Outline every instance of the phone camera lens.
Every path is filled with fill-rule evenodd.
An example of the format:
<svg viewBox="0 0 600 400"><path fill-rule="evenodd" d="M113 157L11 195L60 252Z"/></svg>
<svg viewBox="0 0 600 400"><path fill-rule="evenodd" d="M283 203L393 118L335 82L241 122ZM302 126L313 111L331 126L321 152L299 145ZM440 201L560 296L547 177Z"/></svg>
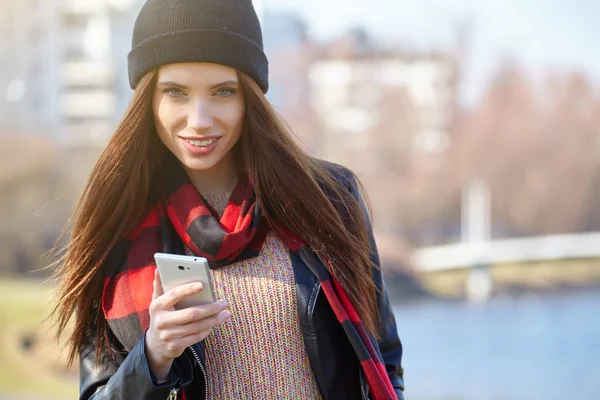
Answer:
<svg viewBox="0 0 600 400"><path fill-rule="evenodd" d="M178 266L179 271L180 270L184 270L185 268L182 266Z"/></svg>

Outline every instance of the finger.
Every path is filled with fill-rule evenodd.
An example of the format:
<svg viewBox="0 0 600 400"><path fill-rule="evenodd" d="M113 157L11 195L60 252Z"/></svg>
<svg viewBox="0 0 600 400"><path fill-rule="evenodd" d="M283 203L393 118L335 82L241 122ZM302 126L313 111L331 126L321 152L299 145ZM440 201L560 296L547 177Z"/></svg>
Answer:
<svg viewBox="0 0 600 400"><path fill-rule="evenodd" d="M153 282L153 291L152 298L153 300L164 294L164 290L163 289L162 284L158 270L159 269L155 269L154 277Z"/></svg>
<svg viewBox="0 0 600 400"><path fill-rule="evenodd" d="M220 300L209 304L201 306L189 307L184 309L171 311L163 315L160 322L157 326L160 329L169 329L175 327L179 327L194 323L213 316L228 308L227 301Z"/></svg>
<svg viewBox="0 0 600 400"><path fill-rule="evenodd" d="M198 321L184 325L175 326L165 331L161 332L161 339L168 341L178 340L187 336L212 329L228 321L231 317L231 313L227 310L223 310L216 314Z"/></svg>
<svg viewBox="0 0 600 400"><path fill-rule="evenodd" d="M202 283L198 281L179 285L165 292L163 295L156 299L157 304L160 308L164 309L168 309L172 307L177 303L183 298L187 296L192 295L201 291L203 287Z"/></svg>
<svg viewBox="0 0 600 400"><path fill-rule="evenodd" d="M177 347L182 346L188 347L203 340L212 332L214 328L222 324L231 318L231 313L228 311L223 311L217 315L202 321L198 326L197 330L192 330L189 335L183 336L179 338L174 341Z"/></svg>
<svg viewBox="0 0 600 400"><path fill-rule="evenodd" d="M181 354L187 348L205 339L211 332L211 329L206 331L198 332L175 340L170 342L169 347L172 351L173 358L175 358Z"/></svg>

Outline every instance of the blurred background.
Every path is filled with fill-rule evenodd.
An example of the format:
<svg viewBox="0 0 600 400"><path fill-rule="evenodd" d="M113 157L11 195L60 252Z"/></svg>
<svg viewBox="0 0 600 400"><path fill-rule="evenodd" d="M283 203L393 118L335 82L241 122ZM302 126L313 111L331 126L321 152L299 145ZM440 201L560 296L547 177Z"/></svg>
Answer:
<svg viewBox="0 0 600 400"><path fill-rule="evenodd" d="M378 244L405 354L406 397L410 400L600 399L600 176L600 1L525 0L508 2L497 0L263 0L254 2L263 25L265 46L270 60L270 99L311 154L348 166L358 174L371 201ZM39 269L50 262L45 253L53 246L94 163L120 119L132 93L127 82L126 61L134 19L143 2L139 0L0 0L0 400L77 398L78 368L65 368L61 343L54 342L50 325L42 320L48 314L50 289Z"/></svg>

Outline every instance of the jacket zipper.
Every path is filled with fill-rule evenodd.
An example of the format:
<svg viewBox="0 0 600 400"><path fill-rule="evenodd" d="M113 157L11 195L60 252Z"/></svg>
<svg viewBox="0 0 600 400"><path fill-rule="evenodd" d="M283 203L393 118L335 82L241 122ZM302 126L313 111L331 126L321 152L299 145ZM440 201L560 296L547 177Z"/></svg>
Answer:
<svg viewBox="0 0 600 400"><path fill-rule="evenodd" d="M209 390L207 375L200 359L193 346L189 347L193 354L201 370L204 377L206 390L205 391L205 398L208 398L208 388Z"/></svg>
<svg viewBox="0 0 600 400"><path fill-rule="evenodd" d="M368 397L365 391L364 385L363 383L363 379L366 379L366 376L365 378L361 367L359 367L359 375L360 379L359 382L361 389L362 395L362 399L364 400L368 400Z"/></svg>

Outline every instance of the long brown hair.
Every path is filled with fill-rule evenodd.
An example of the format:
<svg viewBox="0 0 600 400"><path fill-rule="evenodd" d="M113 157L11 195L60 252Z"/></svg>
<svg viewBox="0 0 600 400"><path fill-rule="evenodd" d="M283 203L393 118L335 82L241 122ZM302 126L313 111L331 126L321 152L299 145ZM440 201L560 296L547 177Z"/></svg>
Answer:
<svg viewBox="0 0 600 400"><path fill-rule="evenodd" d="M242 137L237 147L245 169L253 179L258 200L267 219L279 221L301 237L319 254L329 260L333 273L345 289L369 332L377 337L379 321L377 309L376 288L373 282L366 225L360 207L351 194L330 175L322 163L306 154L295 142L286 126L273 109L257 84L243 73L237 73L246 101L246 112ZM68 363L72 362L91 335L96 338L96 362L103 348L109 345L107 324L101 310L101 298L103 287L103 266L111 250L121 238L141 222L146 211L140 204L148 204L153 188L153 181L166 150L158 138L152 114L152 100L157 73L153 71L145 76L137 87L125 116L97 162L78 202L71 220L72 232L61 258L55 263L58 300L52 314L56 320L59 335L64 331L73 313L78 312L70 338Z"/></svg>

